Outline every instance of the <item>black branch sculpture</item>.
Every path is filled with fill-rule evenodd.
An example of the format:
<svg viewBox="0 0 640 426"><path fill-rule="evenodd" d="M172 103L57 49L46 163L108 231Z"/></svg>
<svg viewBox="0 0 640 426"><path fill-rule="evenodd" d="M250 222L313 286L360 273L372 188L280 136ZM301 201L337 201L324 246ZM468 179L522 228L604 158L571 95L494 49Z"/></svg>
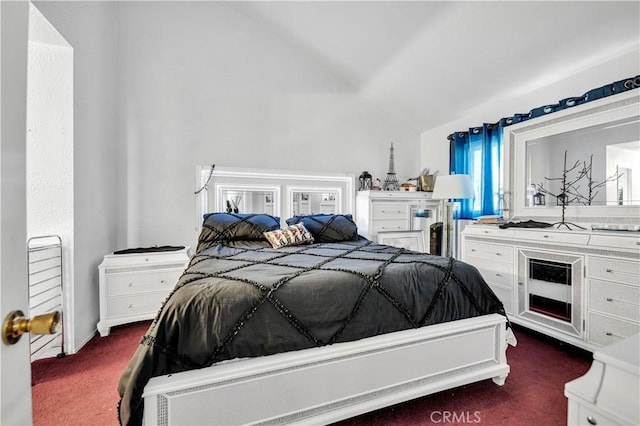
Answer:
<svg viewBox="0 0 640 426"><path fill-rule="evenodd" d="M579 199L575 192L579 189L578 182L586 176L585 167L579 169L581 161L577 160L571 168L567 168L567 152L565 149L563 169L561 177L554 177L550 178L545 176L545 180L550 181L560 181L560 194L555 194L545 188L542 184L538 184L537 188L539 192L555 197L558 205L562 206L562 216L561 221L551 224L557 228L564 227L571 230L571 226L583 229L583 227L565 220L565 211L568 204ZM570 175L577 170L576 175L571 179Z"/></svg>

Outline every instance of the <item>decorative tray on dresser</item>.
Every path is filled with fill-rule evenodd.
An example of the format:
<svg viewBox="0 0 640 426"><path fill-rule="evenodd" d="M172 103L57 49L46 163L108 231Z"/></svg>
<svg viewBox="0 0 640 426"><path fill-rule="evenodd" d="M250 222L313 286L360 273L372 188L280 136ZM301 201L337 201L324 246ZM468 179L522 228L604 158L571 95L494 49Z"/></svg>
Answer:
<svg viewBox="0 0 640 426"><path fill-rule="evenodd" d="M462 261L475 265L502 302L512 322L538 331L587 350L593 351L631 336L640 332L640 233L592 230L572 230L516 228L502 229L495 225L473 225L466 226L462 234Z"/></svg>
<svg viewBox="0 0 640 426"><path fill-rule="evenodd" d="M97 326L99 332L102 337L109 335L111 326L114 326L153 318L162 304L176 284L178 279L189 263L188 246L180 249L168 251L146 251L138 253L117 254L113 253L106 255L99 268L100 321Z"/></svg>

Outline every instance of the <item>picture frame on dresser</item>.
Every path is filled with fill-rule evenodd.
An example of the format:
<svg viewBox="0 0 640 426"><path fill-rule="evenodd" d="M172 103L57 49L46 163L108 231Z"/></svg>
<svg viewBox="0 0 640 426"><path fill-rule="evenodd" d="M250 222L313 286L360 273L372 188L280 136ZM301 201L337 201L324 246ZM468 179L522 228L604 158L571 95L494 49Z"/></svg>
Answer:
<svg viewBox="0 0 640 426"><path fill-rule="evenodd" d="M424 232L421 230L407 230L403 231L378 231L378 243L406 249L408 250L420 252L425 252L425 247Z"/></svg>

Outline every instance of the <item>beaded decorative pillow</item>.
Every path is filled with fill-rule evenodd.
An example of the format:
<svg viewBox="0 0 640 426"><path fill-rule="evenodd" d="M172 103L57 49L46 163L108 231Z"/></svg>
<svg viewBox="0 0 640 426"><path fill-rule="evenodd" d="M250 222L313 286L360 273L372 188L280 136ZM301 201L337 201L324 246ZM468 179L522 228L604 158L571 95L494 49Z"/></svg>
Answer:
<svg viewBox="0 0 640 426"><path fill-rule="evenodd" d="M306 229L302 223L297 223L282 229L264 232L263 234L270 243L274 249L276 249L288 246L304 244L310 244L314 242L314 239L311 233Z"/></svg>

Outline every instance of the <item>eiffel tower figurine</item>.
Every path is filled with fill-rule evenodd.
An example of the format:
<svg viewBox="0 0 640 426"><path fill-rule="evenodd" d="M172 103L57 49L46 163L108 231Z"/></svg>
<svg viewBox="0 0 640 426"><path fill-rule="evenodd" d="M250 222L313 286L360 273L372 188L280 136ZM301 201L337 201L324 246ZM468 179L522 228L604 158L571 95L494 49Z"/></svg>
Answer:
<svg viewBox="0 0 640 426"><path fill-rule="evenodd" d="M389 170L383 184L382 190L387 191L395 191L399 190L399 184L398 180L396 176L394 165L394 152L393 143L391 143L390 151L389 166Z"/></svg>

